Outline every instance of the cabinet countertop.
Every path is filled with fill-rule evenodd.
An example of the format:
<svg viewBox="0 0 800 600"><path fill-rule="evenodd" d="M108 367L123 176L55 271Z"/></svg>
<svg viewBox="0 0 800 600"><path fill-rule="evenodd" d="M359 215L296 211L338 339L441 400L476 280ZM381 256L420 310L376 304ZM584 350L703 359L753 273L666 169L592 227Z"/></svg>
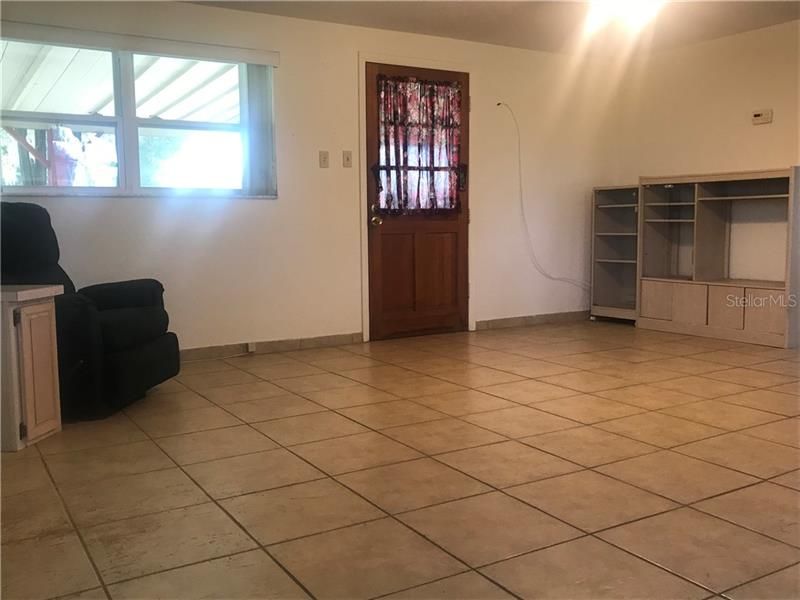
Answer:
<svg viewBox="0 0 800 600"><path fill-rule="evenodd" d="M48 298L63 294L63 285L58 285L49 284L45 285L4 285L0 286L0 299L3 302L22 302Z"/></svg>

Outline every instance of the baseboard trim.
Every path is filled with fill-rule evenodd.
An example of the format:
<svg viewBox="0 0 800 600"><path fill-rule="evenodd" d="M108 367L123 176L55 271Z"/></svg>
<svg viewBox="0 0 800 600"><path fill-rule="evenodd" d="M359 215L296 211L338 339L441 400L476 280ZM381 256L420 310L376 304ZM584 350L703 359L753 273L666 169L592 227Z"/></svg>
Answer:
<svg viewBox="0 0 800 600"><path fill-rule="evenodd" d="M580 311L544 314L525 316L504 318L476 321L476 331L530 326L543 324L566 323L587 320L590 314L590 310Z"/></svg>
<svg viewBox="0 0 800 600"><path fill-rule="evenodd" d="M255 353L260 354L275 353L359 343L363 341L362 331L353 333L339 334L306 338L301 338L256 342ZM500 329L545 324L576 322L589 319L589 310L581 311L545 314L476 321L476 330ZM248 350L248 343L237 343L222 345L182 349L180 353L181 361L210 360L246 354Z"/></svg>
<svg viewBox="0 0 800 600"><path fill-rule="evenodd" d="M356 333L340 334L314 337L255 342L255 353L262 354L328 347L363 342L363 335L360 331ZM245 354L248 352L248 343L237 343L232 344L184 349L180 351L181 361L187 361L216 359Z"/></svg>

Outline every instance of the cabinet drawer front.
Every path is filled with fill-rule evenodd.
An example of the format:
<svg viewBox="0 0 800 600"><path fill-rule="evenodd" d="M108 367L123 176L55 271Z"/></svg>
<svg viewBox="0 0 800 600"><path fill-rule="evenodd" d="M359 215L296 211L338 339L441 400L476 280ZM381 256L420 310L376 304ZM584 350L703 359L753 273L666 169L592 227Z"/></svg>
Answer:
<svg viewBox="0 0 800 600"><path fill-rule="evenodd" d="M746 305L744 311L745 330L760 333L785 334L787 319L786 296L784 291L747 288L745 292Z"/></svg>
<svg viewBox="0 0 800 600"><path fill-rule="evenodd" d="M699 325L707 325L708 301L708 286L702 284L676 283L673 292L673 304L672 313L673 321L683 323Z"/></svg>
<svg viewBox="0 0 800 600"><path fill-rule="evenodd" d="M717 328L742 330L744 326L744 307L745 289L741 287L721 286L709 286L708 309L708 326Z"/></svg>
<svg viewBox="0 0 800 600"><path fill-rule="evenodd" d="M642 317L665 320L672 320L673 300L673 288L674 284L668 282L652 281L643 280L641 283L641 307L640 312Z"/></svg>

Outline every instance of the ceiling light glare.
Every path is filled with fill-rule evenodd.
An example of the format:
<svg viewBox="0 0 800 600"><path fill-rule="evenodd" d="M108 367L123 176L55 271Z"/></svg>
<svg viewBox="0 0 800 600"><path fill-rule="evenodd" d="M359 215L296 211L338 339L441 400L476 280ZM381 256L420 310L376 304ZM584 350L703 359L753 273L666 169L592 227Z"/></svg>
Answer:
<svg viewBox="0 0 800 600"><path fill-rule="evenodd" d="M628 29L637 32L653 21L663 6L664 2L656 0L627 0L618 3L626 6L619 17Z"/></svg>
<svg viewBox="0 0 800 600"><path fill-rule="evenodd" d="M631 32L637 32L654 19L664 4L664 0L591 0L584 27L587 34L594 34L614 22L622 24Z"/></svg>
<svg viewBox="0 0 800 600"><path fill-rule="evenodd" d="M594 34L607 26L615 18L615 0L593 0L590 4L588 13L585 22L585 31L589 34Z"/></svg>

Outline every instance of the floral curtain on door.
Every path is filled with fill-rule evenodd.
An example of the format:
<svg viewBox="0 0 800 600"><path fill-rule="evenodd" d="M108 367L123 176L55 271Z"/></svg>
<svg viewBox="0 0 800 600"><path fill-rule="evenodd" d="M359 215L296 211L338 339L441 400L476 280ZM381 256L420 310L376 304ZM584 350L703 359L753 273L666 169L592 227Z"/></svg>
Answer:
<svg viewBox="0 0 800 600"><path fill-rule="evenodd" d="M379 194L379 208L385 212L407 213L421 211L453 210L458 208L461 108L461 85L457 82L424 81L417 78L378 76L379 162L374 168Z"/></svg>

